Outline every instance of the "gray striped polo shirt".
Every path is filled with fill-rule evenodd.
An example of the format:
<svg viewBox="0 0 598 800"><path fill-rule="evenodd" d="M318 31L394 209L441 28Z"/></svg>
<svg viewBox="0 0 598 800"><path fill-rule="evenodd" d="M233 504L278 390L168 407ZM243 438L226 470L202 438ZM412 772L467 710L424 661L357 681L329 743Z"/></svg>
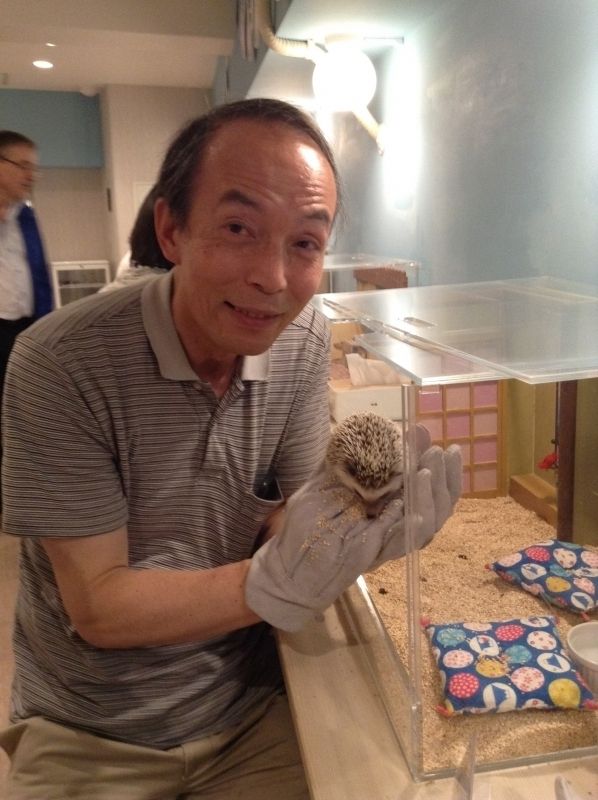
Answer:
<svg viewBox="0 0 598 800"><path fill-rule="evenodd" d="M259 624L206 642L123 650L96 649L81 639L70 624L39 537L94 535L128 525L130 565L136 568L205 569L250 557L259 527L276 502L260 498L256 489L273 468L285 495L292 493L309 475L323 456L329 432L326 387L330 336L324 318L308 305L265 354L246 358L226 394L220 400L192 371L175 330L170 311L172 273L122 290L82 300L43 318L18 338L7 374L4 417L4 529L23 538L14 641L16 668L12 705L13 720L35 715L111 738L164 749L235 724L281 682L273 641L267 625Z"/></svg>

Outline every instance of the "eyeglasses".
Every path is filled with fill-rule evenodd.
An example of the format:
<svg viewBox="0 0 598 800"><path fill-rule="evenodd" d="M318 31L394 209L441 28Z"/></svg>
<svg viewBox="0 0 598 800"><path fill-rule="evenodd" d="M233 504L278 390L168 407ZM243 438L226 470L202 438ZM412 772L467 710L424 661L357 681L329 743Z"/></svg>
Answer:
<svg viewBox="0 0 598 800"><path fill-rule="evenodd" d="M0 155L0 160L4 161L11 164L15 166L19 169L24 172L29 172L37 176L40 174L39 168L35 165L29 162L18 162L4 156Z"/></svg>

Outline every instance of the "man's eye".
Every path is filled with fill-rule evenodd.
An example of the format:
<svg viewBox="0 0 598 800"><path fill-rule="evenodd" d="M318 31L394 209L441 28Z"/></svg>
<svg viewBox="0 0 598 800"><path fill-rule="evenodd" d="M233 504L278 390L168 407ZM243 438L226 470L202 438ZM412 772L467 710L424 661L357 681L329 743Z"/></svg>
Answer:
<svg viewBox="0 0 598 800"><path fill-rule="evenodd" d="M300 240L295 244L301 249L316 251L316 252L320 250L320 246L315 241L311 240L307 240L303 239L305 240Z"/></svg>
<svg viewBox="0 0 598 800"><path fill-rule="evenodd" d="M234 223L228 223L228 230L232 233L236 234L240 234L244 232L246 230L244 225L240 223L232 222Z"/></svg>

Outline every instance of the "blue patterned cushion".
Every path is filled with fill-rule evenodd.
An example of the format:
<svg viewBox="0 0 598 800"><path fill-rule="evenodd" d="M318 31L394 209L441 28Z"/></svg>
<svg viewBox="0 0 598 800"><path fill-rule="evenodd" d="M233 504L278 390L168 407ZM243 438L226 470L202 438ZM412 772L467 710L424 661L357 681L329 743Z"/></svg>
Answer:
<svg viewBox="0 0 598 800"><path fill-rule="evenodd" d="M424 626L440 671L445 700L437 711L449 716L458 713L502 712L525 709L598 709L598 705L589 688L570 661L563 646L552 615L487 622L462 622Z"/></svg>
<svg viewBox="0 0 598 800"><path fill-rule="evenodd" d="M521 550L502 557L487 566L507 582L517 584L531 594L544 596L548 601L556 606L569 609L585 617L598 606L598 552L573 543L553 539L531 545Z"/></svg>

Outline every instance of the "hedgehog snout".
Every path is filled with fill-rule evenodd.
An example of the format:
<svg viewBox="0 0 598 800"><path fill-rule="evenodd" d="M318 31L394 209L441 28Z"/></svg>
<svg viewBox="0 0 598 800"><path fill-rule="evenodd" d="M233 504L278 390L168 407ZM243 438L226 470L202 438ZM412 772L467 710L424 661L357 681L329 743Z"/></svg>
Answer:
<svg viewBox="0 0 598 800"><path fill-rule="evenodd" d="M374 506L369 505L365 507L365 511L367 519L372 519L378 517L384 507L385 503L381 502L377 502Z"/></svg>
<svg viewBox="0 0 598 800"><path fill-rule="evenodd" d="M386 505L394 499L402 496L403 488L403 474L398 474L393 476L385 486L377 490L372 490L366 491L362 490L358 492L364 508L367 518L373 518L379 516L384 509Z"/></svg>
<svg viewBox="0 0 598 800"><path fill-rule="evenodd" d="M379 516L390 499L386 493L384 496L372 501L363 501L364 509L367 517L371 519Z"/></svg>

